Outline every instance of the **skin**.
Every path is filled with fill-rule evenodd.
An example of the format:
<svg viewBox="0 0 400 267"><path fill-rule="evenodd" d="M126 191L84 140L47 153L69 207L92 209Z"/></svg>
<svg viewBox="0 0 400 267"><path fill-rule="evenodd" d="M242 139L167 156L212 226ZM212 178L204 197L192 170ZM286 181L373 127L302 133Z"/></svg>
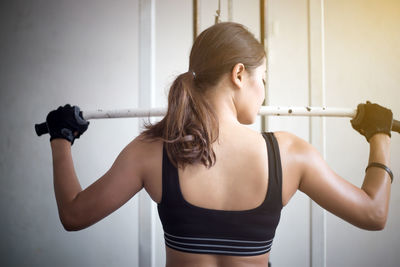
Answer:
<svg viewBox="0 0 400 267"><path fill-rule="evenodd" d="M251 209L261 204L266 195L268 183L268 157L264 139L261 134L242 125L254 122L258 110L264 99L265 62L251 73L241 64L237 64L231 73L225 75L220 81L206 96L215 109L220 125L219 141L213 144L217 159L216 165L207 170L203 165L189 165L184 170L178 169L181 190L186 201L194 205L205 208L225 210L242 210ZM100 178L83 191L74 169L70 143L63 139L53 139L51 145L53 159L54 187L60 219L66 231L77 231L90 226L107 216L124 204L138 192L144 188L156 203L161 202L162 190L162 145L161 141L149 142L138 136L123 149L110 169ZM337 174L329 167L315 148L300 138L288 132L276 132L281 158L283 174L282 202L285 206L298 189L303 192L325 209L357 227L369 230L380 230L384 228L387 219L391 185L389 175L381 168L371 168L367 171L362 187L358 188ZM266 266L269 258L269 253L257 256L243 257L184 253L166 247L166 266ZM370 140L369 162L379 162L388 166L390 161L390 138L384 134L376 134Z"/></svg>

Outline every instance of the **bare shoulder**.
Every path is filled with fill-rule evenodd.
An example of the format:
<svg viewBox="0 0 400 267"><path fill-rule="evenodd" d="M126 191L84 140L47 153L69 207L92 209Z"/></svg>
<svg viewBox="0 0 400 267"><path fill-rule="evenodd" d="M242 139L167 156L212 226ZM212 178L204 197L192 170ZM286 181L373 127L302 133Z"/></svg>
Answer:
<svg viewBox="0 0 400 267"><path fill-rule="evenodd" d="M143 175L143 179L146 180L149 176L153 176L152 173L161 164L162 158L162 153L163 141L158 139L154 140L149 140L151 139L146 138L141 134L129 143L127 147L131 153L136 155L136 160L140 161L140 165L142 166Z"/></svg>
<svg viewBox="0 0 400 267"><path fill-rule="evenodd" d="M315 167L315 163L323 161L322 157L318 150L315 147L305 140L299 137L294 134L287 132L276 132L275 135L278 141L281 156L282 160L282 164L286 164L282 167L296 169L297 175L303 176L306 170Z"/></svg>
<svg viewBox="0 0 400 267"><path fill-rule="evenodd" d="M162 180L162 157L163 141L159 139L155 140L146 138L141 134L132 141L138 147L137 151L140 155L140 163L142 170L143 175L142 177L143 181L143 185L145 189L151 198L157 203L161 202L162 190L161 182Z"/></svg>
<svg viewBox="0 0 400 267"><path fill-rule="evenodd" d="M145 135L141 134L140 134L130 143L138 148L135 149L140 149L142 153L148 153L150 154L160 152L162 148L163 142L161 139L150 139L143 136Z"/></svg>
<svg viewBox="0 0 400 267"><path fill-rule="evenodd" d="M279 132L273 132L278 142L281 160L283 176L282 181L283 181L282 196L282 202L284 206L287 205L290 200L299 188L301 183L301 179L304 173L305 163L308 159L307 153L311 150L311 145L303 139L299 137L294 134L287 132L281 131Z"/></svg>
<svg viewBox="0 0 400 267"><path fill-rule="evenodd" d="M308 142L292 133L283 131L277 131L279 132L274 132L274 134L278 142L281 153L289 153L289 152L295 155L307 153L313 149L311 145Z"/></svg>

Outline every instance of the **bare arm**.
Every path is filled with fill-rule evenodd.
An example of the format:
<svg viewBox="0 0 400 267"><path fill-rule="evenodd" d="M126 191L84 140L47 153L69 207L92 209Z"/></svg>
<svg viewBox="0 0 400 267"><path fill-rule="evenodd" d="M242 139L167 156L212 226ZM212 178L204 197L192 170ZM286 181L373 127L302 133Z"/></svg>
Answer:
<svg viewBox="0 0 400 267"><path fill-rule="evenodd" d="M97 222L117 209L125 203L143 188L145 168L145 156L141 156L144 146L136 139L126 146L121 152L110 169L104 175L91 185L82 191L80 184L76 175L71 154L71 146L69 142L63 139L55 139L51 141L51 145L53 160L54 188L60 219L66 230L71 231L81 230Z"/></svg>
<svg viewBox="0 0 400 267"><path fill-rule="evenodd" d="M326 163L316 149L304 141L296 139L294 147L295 152L300 159L301 177L299 186L299 190L305 193L321 206L327 210L354 225L361 228L369 230L380 230L384 228L387 219L391 184L389 176L385 171L379 168L370 168L366 174L362 188L357 187L341 177L332 170ZM370 141L370 151L369 162L378 162L389 166L390 142L390 138L384 134L375 134Z"/></svg>
<svg viewBox="0 0 400 267"><path fill-rule="evenodd" d="M376 216L378 219L379 225L383 229L386 223L389 207L390 194L391 184L391 180L388 173L384 170L380 168L369 168L366 174L362 187L363 190L368 194L372 201L372 209L377 212ZM390 140L389 136L382 134L375 134L370 140L370 148L369 163L374 162L378 162L390 167Z"/></svg>
<svg viewBox="0 0 400 267"><path fill-rule="evenodd" d="M55 139L50 143L51 145L53 162L53 179L55 195L60 219L66 229L70 228L66 221L67 221L67 213L68 208L71 204L78 193L82 191L80 184L76 175L73 163L71 152L71 145L69 141L62 139Z"/></svg>

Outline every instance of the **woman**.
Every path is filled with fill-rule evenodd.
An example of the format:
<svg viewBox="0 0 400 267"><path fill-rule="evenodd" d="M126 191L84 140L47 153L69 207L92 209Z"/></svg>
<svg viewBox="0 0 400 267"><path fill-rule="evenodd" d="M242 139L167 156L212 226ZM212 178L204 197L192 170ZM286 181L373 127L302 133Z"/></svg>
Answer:
<svg viewBox="0 0 400 267"><path fill-rule="evenodd" d="M169 93L167 114L160 122L150 126L123 149L108 172L83 191L76 176L71 156L71 145L88 127L88 122L83 120L78 108L67 105L49 113L46 121L50 132L54 171L54 187L61 221L67 231L81 230L95 223L119 208L143 188L157 204L165 235L167 266L265 266L268 262L269 254L282 207L286 205L297 190L304 192L325 209L358 227L370 230L380 230L384 228L387 218L391 184L389 162L390 131L392 120L391 111L373 103L360 104L357 117L352 122L352 126L367 138L370 146L369 166L361 190L333 172L315 149L305 141L288 132L259 133L243 125L253 123L264 100L264 84L266 69L265 53L263 47L242 25L234 23L220 23L205 30L195 41L190 54L189 71L178 76L172 85Z"/></svg>

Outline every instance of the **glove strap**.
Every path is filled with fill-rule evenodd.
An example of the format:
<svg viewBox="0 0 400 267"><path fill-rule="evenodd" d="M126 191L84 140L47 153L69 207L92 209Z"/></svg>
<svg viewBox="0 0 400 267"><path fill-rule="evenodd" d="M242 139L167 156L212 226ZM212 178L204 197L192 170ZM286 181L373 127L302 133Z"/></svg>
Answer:
<svg viewBox="0 0 400 267"><path fill-rule="evenodd" d="M380 163L374 162L372 162L366 167L365 172L367 172L367 170L371 167L376 167L384 169L389 175L391 180L391 184L393 181L393 174L391 170L385 165Z"/></svg>

